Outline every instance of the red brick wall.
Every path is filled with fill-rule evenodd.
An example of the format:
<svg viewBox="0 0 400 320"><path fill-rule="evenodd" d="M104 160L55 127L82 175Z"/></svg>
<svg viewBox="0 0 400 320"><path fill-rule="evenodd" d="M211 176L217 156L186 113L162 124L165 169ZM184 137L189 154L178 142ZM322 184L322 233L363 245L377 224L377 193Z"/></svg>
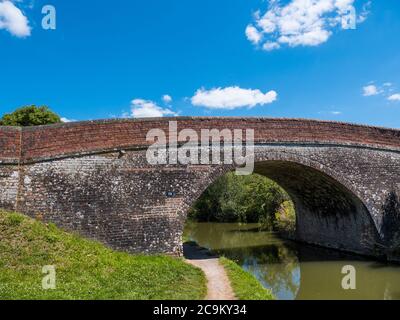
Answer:
<svg viewBox="0 0 400 320"><path fill-rule="evenodd" d="M255 143L281 142L326 143L365 145L394 149L400 149L400 130L389 129L334 122L329 122L309 120L286 119L248 118L196 118L183 117L171 119L121 120L105 120L81 122L48 126L30 127L22 129L22 154L23 160L31 160L55 157L65 155L122 148L146 146L150 143L145 141L147 132L153 128L159 128L168 132L168 121L173 120L178 121L178 130L189 128L200 132L200 129L214 128L219 129L255 129ZM19 129L3 127L0 131L0 160L19 158Z"/></svg>
<svg viewBox="0 0 400 320"><path fill-rule="evenodd" d="M0 127L0 162L17 162L20 157L20 153L21 129L12 127Z"/></svg>

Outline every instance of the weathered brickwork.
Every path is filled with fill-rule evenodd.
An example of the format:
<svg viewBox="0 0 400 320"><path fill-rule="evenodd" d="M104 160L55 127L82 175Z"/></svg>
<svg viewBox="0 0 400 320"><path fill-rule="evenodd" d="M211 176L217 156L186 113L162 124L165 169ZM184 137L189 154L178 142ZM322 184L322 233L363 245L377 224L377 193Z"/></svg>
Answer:
<svg viewBox="0 0 400 320"><path fill-rule="evenodd" d="M0 207L7 209L14 209L16 202L18 193L19 183L19 170L17 165L1 165L0 168L0 198Z"/></svg>
<svg viewBox="0 0 400 320"><path fill-rule="evenodd" d="M0 133L0 164L14 163L18 162L21 156L22 129L13 127L2 127Z"/></svg>
<svg viewBox="0 0 400 320"><path fill-rule="evenodd" d="M150 142L146 142L146 133L153 128L159 128L168 132L168 121L163 117L162 119L120 120L90 121L37 127L25 128L21 131L22 151L22 160L29 161L46 158L58 157L64 155L71 155L123 148L130 148L148 146ZM178 129L190 128L199 133L201 129L223 128L234 129L255 129L255 143L283 142L322 143L337 143L342 144L375 146L400 150L400 131L373 127L352 125L341 123L291 119L239 118L196 118L182 117L170 120L178 121ZM18 137L15 133L15 129L2 129L1 146L5 150L4 157L8 157L18 159L20 148L15 144ZM5 135L7 130L11 130L12 134L8 133L8 139ZM0 154L1 159L4 154Z"/></svg>
<svg viewBox="0 0 400 320"><path fill-rule="evenodd" d="M106 243L113 248L135 252L180 254L182 231L188 209L210 184L233 167L221 165L149 165L146 160L146 133L153 128L168 130L168 119L120 120L75 123L22 129L0 128L0 170L0 207L18 210L36 218L54 222L60 226ZM400 215L398 202L400 186L400 131L339 123L284 119L178 118L178 129L226 128L255 130L256 158L255 171L272 178L288 191L296 206L298 239L310 243L371 255L383 255L382 248L387 238L388 223L394 221L387 216Z"/></svg>

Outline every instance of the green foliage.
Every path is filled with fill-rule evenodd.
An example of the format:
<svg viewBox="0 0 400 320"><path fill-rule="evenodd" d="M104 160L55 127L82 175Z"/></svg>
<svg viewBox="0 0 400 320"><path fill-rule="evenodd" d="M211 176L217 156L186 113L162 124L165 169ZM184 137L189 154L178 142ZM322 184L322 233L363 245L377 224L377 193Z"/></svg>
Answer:
<svg viewBox="0 0 400 320"><path fill-rule="evenodd" d="M278 210L275 214L275 220L274 225L275 229L279 231L287 234L290 236L294 236L294 234L296 226L296 218L294 206L292 202L290 201L284 201L280 206Z"/></svg>
<svg viewBox="0 0 400 320"><path fill-rule="evenodd" d="M181 259L164 256L155 256L133 255L113 251L100 244L60 230L52 224L45 224L15 213L0 212L0 300L29 299L145 299L203 299L206 292L206 280L202 271L186 263ZM56 270L56 290L42 290L42 268L46 265L54 265Z"/></svg>
<svg viewBox="0 0 400 320"><path fill-rule="evenodd" d="M224 257L220 257L220 262L224 267L230 280L232 288L236 296L240 300L275 300L275 298L271 292L271 291L263 287L257 279L251 274L242 269L239 265L232 261Z"/></svg>
<svg viewBox="0 0 400 320"><path fill-rule="evenodd" d="M61 121L60 117L49 109L48 107L44 106L37 107L33 105L20 108L9 114L5 114L0 121L0 125L7 126L33 126L60 123Z"/></svg>
<svg viewBox="0 0 400 320"><path fill-rule="evenodd" d="M283 189L279 187L276 183L263 176L255 174L246 176L238 176L232 172L223 176L207 189L195 204L188 216L195 221L208 222L231 222L254 223L260 223L266 228L272 229L276 218L275 217L281 206L286 201L290 201L289 197Z"/></svg>

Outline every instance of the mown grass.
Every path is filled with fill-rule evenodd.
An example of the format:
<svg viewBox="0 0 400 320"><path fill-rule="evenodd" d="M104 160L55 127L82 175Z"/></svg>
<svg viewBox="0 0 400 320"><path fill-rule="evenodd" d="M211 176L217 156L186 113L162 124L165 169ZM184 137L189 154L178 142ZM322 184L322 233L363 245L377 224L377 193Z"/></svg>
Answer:
<svg viewBox="0 0 400 320"><path fill-rule="evenodd" d="M224 257L220 257L220 262L224 267L227 273L231 283L232 288L236 296L240 300L276 300L272 293L268 289L264 288L254 276L241 268L238 264Z"/></svg>
<svg viewBox="0 0 400 320"><path fill-rule="evenodd" d="M203 272L199 269L187 264L181 259L164 256L154 256L132 255L111 250L99 243L82 238L77 235L62 231L52 224L45 224L16 213L0 211L0 299L153 299L203 299L206 293L206 282ZM43 290L42 285L42 279L46 274L41 273L44 265L54 265L56 272L56 289Z"/></svg>

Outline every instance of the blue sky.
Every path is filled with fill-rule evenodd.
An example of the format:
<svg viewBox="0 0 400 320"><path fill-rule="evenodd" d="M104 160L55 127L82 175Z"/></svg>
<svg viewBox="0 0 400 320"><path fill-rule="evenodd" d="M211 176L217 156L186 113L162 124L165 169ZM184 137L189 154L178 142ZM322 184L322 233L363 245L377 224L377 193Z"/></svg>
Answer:
<svg viewBox="0 0 400 320"><path fill-rule="evenodd" d="M400 0L288 0L284 1L240 0L154 0L138 1L116 0L112 1L92 0L83 1L37 0L10 1L0 0L0 114L11 111L20 106L28 104L47 105L66 119L80 120L118 117L137 117L150 115L249 116L308 118L344 121L400 128ZM56 30L42 29L42 6L52 4L56 10ZM354 12L347 10L349 5L356 10L356 29L344 29L341 20Z"/></svg>

